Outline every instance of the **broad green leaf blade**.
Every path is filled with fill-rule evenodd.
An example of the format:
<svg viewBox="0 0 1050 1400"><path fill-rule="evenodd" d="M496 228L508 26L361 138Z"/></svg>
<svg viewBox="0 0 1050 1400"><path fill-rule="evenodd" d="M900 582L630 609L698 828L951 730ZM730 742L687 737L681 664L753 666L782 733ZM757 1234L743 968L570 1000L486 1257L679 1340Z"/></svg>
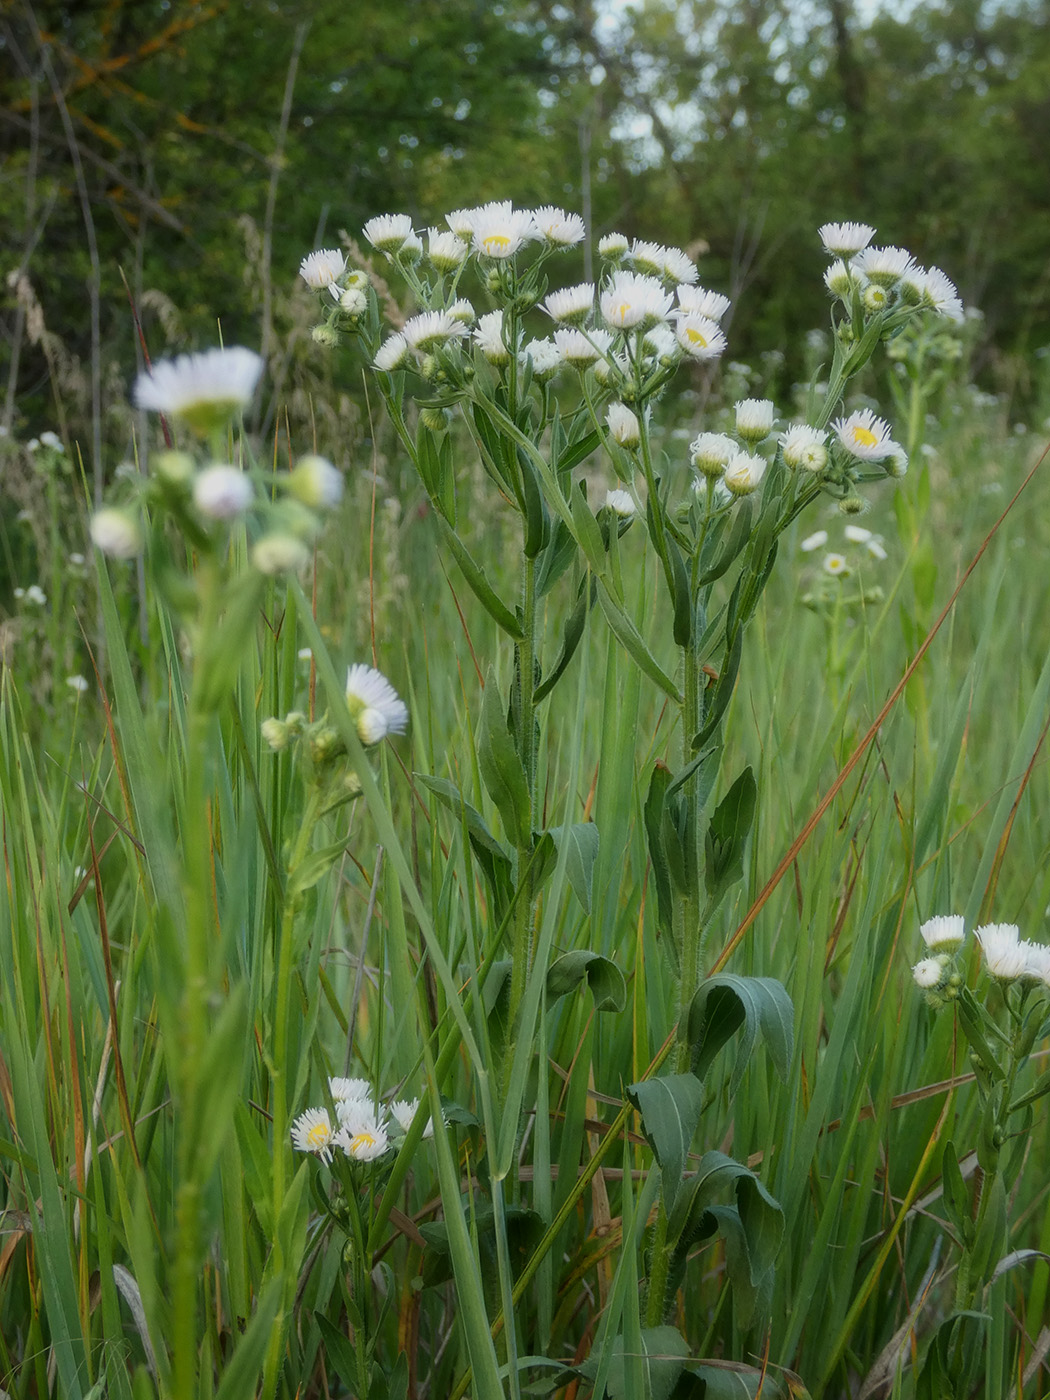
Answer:
<svg viewBox="0 0 1050 1400"><path fill-rule="evenodd" d="M621 1012L626 1004L627 992L626 980L620 968L609 959L588 949L576 949L555 960L547 974L547 1001L553 1001L569 993L586 981L594 997L595 1010Z"/></svg>
<svg viewBox="0 0 1050 1400"><path fill-rule="evenodd" d="M793 1009L791 1000L781 983L771 978L741 976L723 973L707 978L694 994L684 1028L679 1031L692 1044L695 1072L702 1077L721 1047L740 1025L744 1024L744 1036L730 1085L730 1094L736 1092L757 1039L761 1033L780 1079L787 1083L793 1052ZM737 1003L739 1011L733 1011L732 1001Z"/></svg>
<svg viewBox="0 0 1050 1400"><path fill-rule="evenodd" d="M703 1106L703 1085L693 1073L660 1076L631 1085L627 1089L627 1096L641 1116L643 1132L652 1147L661 1171L665 1212L671 1218L681 1188L688 1154Z"/></svg>

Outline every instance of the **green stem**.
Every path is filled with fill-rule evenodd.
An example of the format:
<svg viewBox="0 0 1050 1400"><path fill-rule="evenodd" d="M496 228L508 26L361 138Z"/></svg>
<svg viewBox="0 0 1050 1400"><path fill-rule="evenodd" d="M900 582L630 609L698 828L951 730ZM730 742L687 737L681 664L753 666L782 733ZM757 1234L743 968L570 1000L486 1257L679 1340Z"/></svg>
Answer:
<svg viewBox="0 0 1050 1400"><path fill-rule="evenodd" d="M516 645L519 692L518 701L518 749L525 775L529 801L529 831L533 828L535 807L536 761L534 686L536 612L535 561L527 557L524 561L521 598L522 638ZM512 961L509 1010L510 1043L504 1066L504 1090L509 1082L517 1035L517 1021L532 961L534 908L530 890L521 890L516 901L512 931ZM532 857L531 839L527 835L517 848L518 880L532 882L528 872Z"/></svg>

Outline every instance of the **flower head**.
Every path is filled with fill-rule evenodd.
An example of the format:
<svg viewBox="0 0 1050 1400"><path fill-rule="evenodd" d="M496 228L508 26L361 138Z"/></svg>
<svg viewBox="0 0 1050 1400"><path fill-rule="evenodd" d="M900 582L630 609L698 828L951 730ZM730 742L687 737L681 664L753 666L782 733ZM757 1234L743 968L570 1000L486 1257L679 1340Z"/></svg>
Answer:
<svg viewBox="0 0 1050 1400"><path fill-rule="evenodd" d="M848 258L866 248L875 233L875 229L865 224L847 222L826 224L818 230L824 247L827 252L838 258Z"/></svg>
<svg viewBox="0 0 1050 1400"><path fill-rule="evenodd" d="M845 262L840 259L830 265L825 272L824 279L826 285L833 295L845 300L849 297L855 284L851 273Z"/></svg>
<svg viewBox="0 0 1050 1400"><path fill-rule="evenodd" d="M577 329L563 328L555 331L554 340L563 362L579 370L583 370L603 357L612 342L612 334L600 328L586 333Z"/></svg>
<svg viewBox="0 0 1050 1400"><path fill-rule="evenodd" d="M924 990L934 990L941 986L944 979L944 964L939 957L928 957L917 963L912 970L915 983Z"/></svg>
<svg viewBox="0 0 1050 1400"><path fill-rule="evenodd" d="M737 452L730 459L726 466L725 473L722 479L725 485L734 496L743 496L752 494L759 486L765 473L767 464L763 458L744 452Z"/></svg>
<svg viewBox="0 0 1050 1400"><path fill-rule="evenodd" d="M452 273L463 264L469 252L469 245L452 231L432 228L427 231L427 259L439 273Z"/></svg>
<svg viewBox="0 0 1050 1400"><path fill-rule="evenodd" d="M288 489L302 503L312 508L330 508L338 504L342 497L344 487L343 476L329 460L316 454L309 454L298 461L288 480Z"/></svg>
<svg viewBox="0 0 1050 1400"><path fill-rule="evenodd" d="M801 541L799 547L802 552L810 553L826 545L829 537L827 530L819 530L814 532Z"/></svg>
<svg viewBox="0 0 1050 1400"><path fill-rule="evenodd" d="M213 349L202 353L185 355L155 363L150 371L141 373L136 380L134 390L135 404L140 408L181 417L195 431L203 434L226 424L232 416L250 404L263 368L263 359L254 352L241 347Z"/></svg>
<svg viewBox="0 0 1050 1400"><path fill-rule="evenodd" d="M585 226L581 217L576 214L568 214L562 209L552 206L544 206L534 211L532 216L538 235L551 247L569 247L581 242L585 235Z"/></svg>
<svg viewBox="0 0 1050 1400"><path fill-rule="evenodd" d="M330 1077L329 1082L329 1090L338 1110L339 1104L353 1100L365 1100L372 1101L372 1088L370 1082L363 1078Z"/></svg>
<svg viewBox="0 0 1050 1400"><path fill-rule="evenodd" d="M963 916L934 916L921 925L920 934L930 951L955 951L965 940L965 922Z"/></svg>
<svg viewBox="0 0 1050 1400"><path fill-rule="evenodd" d="M922 304L953 322L960 323L966 319L962 302L953 283L941 269L934 267L925 271L922 280Z"/></svg>
<svg viewBox="0 0 1050 1400"><path fill-rule="evenodd" d="M1017 925L999 924L989 924L975 930L975 936L980 945L989 974L1003 981L1012 981L1024 976L1027 968L1027 959L1025 947L1019 939L1019 931Z"/></svg>
<svg viewBox="0 0 1050 1400"><path fill-rule="evenodd" d="M716 321L699 313L690 312L678 314L676 332L679 345L690 358L703 362L720 357L726 348L727 340Z"/></svg>
<svg viewBox="0 0 1050 1400"><path fill-rule="evenodd" d="M730 299L722 294L691 285L679 285L677 289L678 310L675 314L695 314L719 322L731 304Z"/></svg>
<svg viewBox="0 0 1050 1400"><path fill-rule="evenodd" d="M895 445L892 440L890 426L884 419L877 417L871 409L863 409L835 421L832 426L842 444L851 455L863 461L881 461L890 455Z"/></svg>
<svg viewBox="0 0 1050 1400"><path fill-rule="evenodd" d="M409 348L414 349L426 354L466 334L467 328L462 321L455 318L445 311L431 311L421 313L408 319L401 332Z"/></svg>
<svg viewBox="0 0 1050 1400"><path fill-rule="evenodd" d="M595 289L592 283L584 283L550 293L543 303L543 308L557 323L565 325L581 325L588 319L593 309Z"/></svg>
<svg viewBox="0 0 1050 1400"><path fill-rule="evenodd" d="M629 492L621 489L609 489L606 494L604 505L616 515L624 519L632 519L637 513L637 506Z"/></svg>
<svg viewBox="0 0 1050 1400"><path fill-rule="evenodd" d="M299 270L299 274L309 287L315 290L322 290L333 285L346 271L345 255L337 249L321 249L310 253L302 259Z"/></svg>
<svg viewBox="0 0 1050 1400"><path fill-rule="evenodd" d="M491 363L497 365L507 365L510 360L510 354L503 337L503 312L499 309L481 316L473 333L473 338L484 357Z"/></svg>
<svg viewBox="0 0 1050 1400"><path fill-rule="evenodd" d="M359 663L348 668L346 694L348 709L355 722L360 740L366 746L380 742L389 733L404 733L408 722L408 710L390 683L378 670Z"/></svg>
<svg viewBox="0 0 1050 1400"><path fill-rule="evenodd" d="M616 272L600 297L600 308L606 323L615 330L626 330L640 327L646 329L667 318L672 304L672 296L665 291L659 279L632 272Z"/></svg>
<svg viewBox="0 0 1050 1400"><path fill-rule="evenodd" d="M420 1100L417 1098L412 1100L394 1100L389 1105L389 1112L403 1132L407 1134L410 1129L419 1108ZM427 1138L433 1137L434 1130L432 1118L428 1118L422 1137Z"/></svg>
<svg viewBox="0 0 1050 1400"><path fill-rule="evenodd" d="M296 1150L313 1153L321 1158L326 1164L331 1162L336 1139L327 1110L322 1108L312 1108L307 1110L294 1121L291 1130L292 1145Z"/></svg>
<svg viewBox="0 0 1050 1400"><path fill-rule="evenodd" d="M400 332L394 332L380 347L375 357L374 364L377 369L387 372L393 372L404 367L410 357L410 348L405 336Z"/></svg>
<svg viewBox="0 0 1050 1400"><path fill-rule="evenodd" d="M527 358L531 364L533 373L540 381L545 381L554 375L562 364L562 354L558 346L549 338L529 340L522 352L523 358Z"/></svg>
<svg viewBox="0 0 1050 1400"><path fill-rule="evenodd" d="M340 1125L338 1142L348 1157L353 1160L365 1162L372 1161L381 1156L387 1149L389 1141L385 1114L379 1113L374 1102L369 1099L347 1099L339 1102L337 1106Z"/></svg>
<svg viewBox="0 0 1050 1400"><path fill-rule="evenodd" d="M738 435L747 443L754 444L763 440L772 430L775 413L775 407L771 400L747 398L738 402L735 411L735 424Z"/></svg>
<svg viewBox="0 0 1050 1400"><path fill-rule="evenodd" d="M784 462L789 468L817 473L823 470L827 463L826 432L806 425L794 425L786 430L781 438L781 449Z"/></svg>
<svg viewBox="0 0 1050 1400"><path fill-rule="evenodd" d="M728 463L737 451L737 447L731 438L723 434L705 432L698 435L690 444L689 449L694 466L707 478L717 479L723 476Z"/></svg>
<svg viewBox="0 0 1050 1400"><path fill-rule="evenodd" d="M91 519L90 532L93 543L107 556L124 559L133 557L141 551L143 542L141 528L137 520L126 512L115 508L106 508L95 513Z"/></svg>
<svg viewBox="0 0 1050 1400"><path fill-rule="evenodd" d="M611 261L619 261L628 251L630 245L626 236L617 232L613 232L602 237L598 244L598 251L600 256Z"/></svg>
<svg viewBox="0 0 1050 1400"><path fill-rule="evenodd" d="M1040 981L1050 987L1050 946L1027 941L1021 943L1025 956L1025 977Z"/></svg>
<svg viewBox="0 0 1050 1400"><path fill-rule="evenodd" d="M623 447L635 447L640 441L640 425L636 414L623 403L615 402L609 405L606 414L606 422L610 436Z"/></svg>
<svg viewBox="0 0 1050 1400"><path fill-rule="evenodd" d="M65 677L65 684L76 693L85 693L89 688L89 684L86 678L80 674L76 674Z"/></svg>
<svg viewBox="0 0 1050 1400"><path fill-rule="evenodd" d="M826 555L822 565L824 572L833 577L846 577L850 572L848 561L839 553L833 552Z"/></svg>
<svg viewBox="0 0 1050 1400"><path fill-rule="evenodd" d="M391 255L401 252L406 246L416 240L410 216L385 214L376 216L366 222L362 230L364 236L378 251Z"/></svg>
<svg viewBox="0 0 1050 1400"><path fill-rule="evenodd" d="M471 218L473 248L480 255L497 260L504 260L513 256L531 240L539 236L532 211L514 210L510 201L489 203L474 211Z"/></svg>
<svg viewBox="0 0 1050 1400"><path fill-rule="evenodd" d="M206 468L197 475L193 483L193 496L195 504L202 514L214 520L229 520L241 515L253 501L254 491L250 478L237 467L226 464L218 464Z"/></svg>
<svg viewBox="0 0 1050 1400"><path fill-rule="evenodd" d="M852 264L852 268L861 273L871 282L886 288L895 288L900 281L914 270L915 264L911 254L907 250L891 246L882 248L865 248L858 253Z"/></svg>

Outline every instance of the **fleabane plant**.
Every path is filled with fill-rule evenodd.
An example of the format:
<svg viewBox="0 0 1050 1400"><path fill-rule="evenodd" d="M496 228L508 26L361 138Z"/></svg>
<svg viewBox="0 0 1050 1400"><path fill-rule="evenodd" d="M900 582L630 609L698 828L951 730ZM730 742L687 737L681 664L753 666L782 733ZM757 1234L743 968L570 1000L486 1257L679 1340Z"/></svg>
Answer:
<svg viewBox="0 0 1050 1400"><path fill-rule="evenodd" d="M819 236L834 262L825 279L833 300L834 356L823 391L812 390L806 422L786 423L771 400L743 399L725 422L697 423L688 451L659 442L660 405L678 377L715 373L729 342L723 323L730 304L681 249L612 232L599 240L596 280L551 280L587 232L579 218L560 209L520 210L503 201L448 213L444 229L416 230L406 215L380 215L364 225L364 239L400 274L416 304L402 326L386 325L366 268L340 266L341 254L325 249L304 259L302 274L319 298L318 345L356 338L374 371L390 418L429 496L446 545L514 654L510 692L500 695L493 666L486 681L477 746L480 777L502 822L502 842L448 781L435 779L435 792L484 839L493 925L507 928L510 970L502 1080L505 1114L521 1114L524 1074L512 1072L534 1050L537 1016L525 988L548 971L551 948L538 915L540 891L554 864L543 852L573 838L587 879L600 836L588 823L544 823L539 768L546 699L569 669L592 610L600 610L620 644L679 716L678 753L651 771L644 813L659 930L674 972L676 1036L657 1099L648 1081L630 1087L627 1094L662 1169L661 1202L649 1242L646 1323L658 1328L672 1309L710 1187L676 1176L664 1159L660 1123L669 1095L688 1141L697 1129L706 1071L721 1042L705 1032L706 1001L717 985L759 1029L773 1018L791 1024L785 989L765 978L744 993L741 978L719 983L702 975L703 946L743 868L757 790L750 768L720 784L724 720L741 664L744 637L775 564L781 535L816 501L830 497L850 519L867 509L867 489L905 476L908 456L877 409L845 403L850 383L881 346L924 317L955 317L958 298L943 272L922 269L901 249L871 247L874 229L860 224L826 224ZM521 591L515 601L502 597L462 531L454 460L468 441L497 493L518 514ZM639 540L651 553L663 587L662 635L645 637L637 627L621 554ZM569 587L568 620L560 639L542 635L543 599L560 583ZM593 502L576 470L585 462L602 462L606 477ZM741 1319L757 1318L765 1294L757 1287L736 1301ZM751 1241L767 1264L777 1208L770 1200L765 1241ZM782 1075L789 1069L783 1040L772 1052Z"/></svg>

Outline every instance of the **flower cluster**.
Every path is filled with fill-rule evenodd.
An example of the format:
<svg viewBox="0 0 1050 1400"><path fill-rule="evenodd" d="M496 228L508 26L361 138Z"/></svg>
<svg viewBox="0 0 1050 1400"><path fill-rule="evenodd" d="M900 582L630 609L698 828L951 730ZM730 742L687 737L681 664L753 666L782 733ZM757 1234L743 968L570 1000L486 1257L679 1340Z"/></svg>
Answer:
<svg viewBox="0 0 1050 1400"><path fill-rule="evenodd" d="M1050 990L1050 946L1021 939L1018 926L1011 924L986 924L974 930L986 971L1001 984L1020 982L1041 984ZM963 981L954 964L965 940L965 926L962 916L937 916L926 921L919 930L929 953L913 967L913 978L934 1006L955 996Z"/></svg>
<svg viewBox="0 0 1050 1400"><path fill-rule="evenodd" d="M928 309L954 322L964 320L963 306L956 289L945 273L938 268L922 268L907 250L897 247L871 247L870 243L876 230L866 224L825 224L819 232L826 251L836 259L825 274L825 283L852 317L857 301L866 314L899 310Z"/></svg>
<svg viewBox="0 0 1050 1400"><path fill-rule="evenodd" d="M187 451L167 450L152 458L149 477L127 472L131 500L97 511L91 521L91 539L102 552L113 558L133 558L144 545L142 507L173 517L197 549L221 546L225 527L241 519L252 525L251 562L260 573L271 575L297 571L308 564L311 546L321 528L320 512L337 505L343 494L343 476L328 460L312 454L301 459L291 471L275 478L283 498L273 501L268 480L264 491L241 465L215 459L202 463ZM228 422L251 403L263 366L260 356L235 346L159 362L137 378L134 391L135 404L184 422L197 436L211 436L215 448Z"/></svg>
<svg viewBox="0 0 1050 1400"><path fill-rule="evenodd" d="M390 734L404 734L408 723L408 709L385 676L374 668L359 663L349 666L346 685L346 703L361 743L367 747L377 744ZM271 751L281 752L298 740L304 740L315 770L327 769L333 761L345 755L345 746L341 737L325 715L311 725L301 711L292 710L282 720L272 716L262 721L259 732Z"/></svg>
<svg viewBox="0 0 1050 1400"><path fill-rule="evenodd" d="M394 1100L381 1105L368 1081L360 1078L331 1078L328 1083L336 1119L334 1126L327 1108L308 1108L294 1122L291 1129L292 1144L296 1150L312 1153L329 1165L338 1151L353 1162L372 1162L382 1157L398 1139L407 1135L419 1108L419 1100ZM433 1137L433 1122L429 1118L422 1136Z"/></svg>

